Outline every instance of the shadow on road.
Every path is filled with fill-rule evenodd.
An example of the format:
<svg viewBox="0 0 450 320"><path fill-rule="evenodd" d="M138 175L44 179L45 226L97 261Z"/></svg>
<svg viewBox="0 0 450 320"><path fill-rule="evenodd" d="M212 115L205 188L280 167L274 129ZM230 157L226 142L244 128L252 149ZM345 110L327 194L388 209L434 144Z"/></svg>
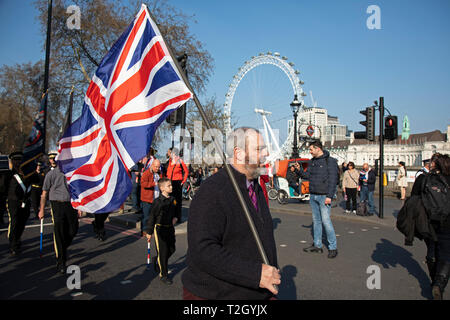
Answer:
<svg viewBox="0 0 450 320"><path fill-rule="evenodd" d="M282 268L281 273L281 283L279 287L279 292L277 296L279 300L297 300L297 290L294 279L296 278L298 272L296 267L292 265L287 265Z"/></svg>
<svg viewBox="0 0 450 320"><path fill-rule="evenodd" d="M415 260L410 252L386 239L381 239L381 242L377 244L372 256L373 261L382 265L385 269L394 268L398 265L408 270L409 274L416 278L420 285L421 289L421 295L425 298L432 299L431 293L430 280L426 272L422 268L420 264Z"/></svg>

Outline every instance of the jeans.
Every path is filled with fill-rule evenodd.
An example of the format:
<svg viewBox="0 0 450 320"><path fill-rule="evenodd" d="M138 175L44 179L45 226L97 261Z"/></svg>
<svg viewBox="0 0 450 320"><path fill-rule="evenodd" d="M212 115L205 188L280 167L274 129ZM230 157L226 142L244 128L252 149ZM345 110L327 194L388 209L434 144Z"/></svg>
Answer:
<svg viewBox="0 0 450 320"><path fill-rule="evenodd" d="M142 206L142 211L143 211L142 215L141 230L144 230L146 226L150 215L152 203L146 202L147 201L143 201L141 202Z"/></svg>
<svg viewBox="0 0 450 320"><path fill-rule="evenodd" d="M372 214L376 213L375 212L375 209L373 197L374 191L370 191L368 190L368 186L361 186L360 194L360 198L361 202L368 200L369 209L369 213Z"/></svg>
<svg viewBox="0 0 450 320"><path fill-rule="evenodd" d="M320 248L322 247L322 223L325 228L326 233L329 246L329 250L337 250L337 244L335 232L332 223L330 216L331 205L326 205L325 203L326 195L310 194L310 203L312 211L313 222L314 244L315 247Z"/></svg>

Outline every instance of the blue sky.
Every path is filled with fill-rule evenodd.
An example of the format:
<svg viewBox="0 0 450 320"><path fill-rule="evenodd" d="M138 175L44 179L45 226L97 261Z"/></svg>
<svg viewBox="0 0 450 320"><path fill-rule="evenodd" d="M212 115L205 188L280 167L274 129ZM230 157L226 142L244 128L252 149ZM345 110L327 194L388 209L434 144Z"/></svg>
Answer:
<svg viewBox="0 0 450 320"><path fill-rule="evenodd" d="M261 52L276 51L289 58L301 72L300 77L305 83L303 89L308 95L305 99L306 104L312 104L309 95L311 90L319 106L327 108L330 114L340 117L340 121L356 131L364 129L358 124L364 117L358 112L380 97L384 97L386 106L402 120L404 115L408 115L412 133L431 131L437 129L444 131L450 122L450 101L448 95L450 91L450 1L444 0L417 1L411 0L366 1L362 0L271 1L261 0L222 1L210 0L171 0L170 3L188 15L193 15L196 22L191 25L191 31L203 43L214 59L214 71L203 97L216 95L218 103L223 103L228 86L237 70L247 59ZM4 44L0 54L0 65L36 61L44 58L42 44L44 40L35 19L36 13L31 1L22 1L0 0L0 41ZM256 117L252 112L255 103L272 103L270 110L274 113L268 120L290 117L291 113L289 105L293 97L289 82L278 69L262 67L244 79L236 94L232 109L239 119L239 123L252 122ZM369 5L379 5L381 12L381 30L369 30L366 26L367 15L366 10ZM287 122L283 120L273 124L282 131Z"/></svg>

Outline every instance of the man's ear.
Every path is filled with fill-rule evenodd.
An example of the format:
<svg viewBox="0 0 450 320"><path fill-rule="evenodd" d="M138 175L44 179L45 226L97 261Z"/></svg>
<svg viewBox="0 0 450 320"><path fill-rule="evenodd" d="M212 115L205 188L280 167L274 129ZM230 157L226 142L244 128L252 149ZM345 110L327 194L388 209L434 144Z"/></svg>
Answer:
<svg viewBox="0 0 450 320"><path fill-rule="evenodd" d="M245 164L245 153L241 148L235 147L234 150L235 157L237 164Z"/></svg>

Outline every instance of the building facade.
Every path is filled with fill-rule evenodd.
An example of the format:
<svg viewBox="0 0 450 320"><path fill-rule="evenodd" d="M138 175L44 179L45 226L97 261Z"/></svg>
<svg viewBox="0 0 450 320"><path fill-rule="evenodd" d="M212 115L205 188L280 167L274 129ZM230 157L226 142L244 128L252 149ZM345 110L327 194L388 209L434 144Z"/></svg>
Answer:
<svg viewBox="0 0 450 320"><path fill-rule="evenodd" d="M399 161L403 161L407 167L422 167L422 160L429 159L433 154L437 152L445 154L450 154L450 124L445 133L437 130L431 132L416 134L411 134L407 140L402 140L400 135L395 141L384 141L384 165L393 167L397 166ZM330 152L331 156L336 158L339 163L352 161L357 166L362 166L365 162L372 166L375 164L375 160L379 158L379 145L378 141L379 137L376 137L376 141L370 142L364 139L354 139L352 132L349 140L333 141L326 141L323 147ZM309 150L304 148L299 151L301 157L310 158Z"/></svg>

